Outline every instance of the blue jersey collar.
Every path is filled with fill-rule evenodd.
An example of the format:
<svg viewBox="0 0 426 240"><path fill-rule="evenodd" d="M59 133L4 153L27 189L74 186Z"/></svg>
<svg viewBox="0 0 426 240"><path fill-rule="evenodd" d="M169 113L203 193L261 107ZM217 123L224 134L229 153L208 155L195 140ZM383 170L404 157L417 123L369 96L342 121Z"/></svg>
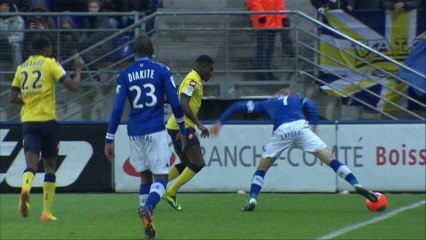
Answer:
<svg viewBox="0 0 426 240"><path fill-rule="evenodd" d="M139 56L141 57L137 57L136 56L135 61L150 60L151 58L147 56Z"/></svg>

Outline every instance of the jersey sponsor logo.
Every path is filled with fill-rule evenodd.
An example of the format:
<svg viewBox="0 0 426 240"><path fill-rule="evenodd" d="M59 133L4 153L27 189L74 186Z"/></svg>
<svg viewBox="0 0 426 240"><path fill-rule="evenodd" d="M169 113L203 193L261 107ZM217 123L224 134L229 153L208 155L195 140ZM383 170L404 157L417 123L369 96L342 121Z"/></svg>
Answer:
<svg viewBox="0 0 426 240"><path fill-rule="evenodd" d="M58 167L56 172L57 178L56 187L64 187L73 184L78 178L93 155L93 148L90 143L83 141L62 141L60 150L59 151L59 156L66 156ZM22 175L23 171L26 167L25 154L23 149L20 149L13 161L5 173L0 173L0 185L5 180L10 187L21 187L22 181ZM16 149L19 145L17 141L4 141L10 129L0 129L1 142L0 143L0 156L10 156ZM33 187L42 187L44 180L44 174L36 174L33 184Z"/></svg>

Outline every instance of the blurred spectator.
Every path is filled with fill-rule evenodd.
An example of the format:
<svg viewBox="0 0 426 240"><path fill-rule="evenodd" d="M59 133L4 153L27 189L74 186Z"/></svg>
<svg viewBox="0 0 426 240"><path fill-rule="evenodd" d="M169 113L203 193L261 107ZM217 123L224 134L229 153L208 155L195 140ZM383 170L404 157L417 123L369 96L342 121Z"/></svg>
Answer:
<svg viewBox="0 0 426 240"><path fill-rule="evenodd" d="M257 45L256 54L256 70L258 70L257 77L258 80L278 80L278 78L271 73L271 64L275 49L276 33L284 28L283 24L288 18L287 14L257 14L251 16L253 28L255 28ZM251 11L285 11L286 8L283 0L248 0L246 3L247 8Z"/></svg>
<svg viewBox="0 0 426 240"><path fill-rule="evenodd" d="M60 44L61 48L60 55L59 59L64 60L72 56L73 55L78 52L78 44L79 37L77 32L71 30L76 30L76 27L74 21L69 17L65 17L60 20ZM72 64L72 62L69 63ZM72 67L72 65L69 66Z"/></svg>
<svg viewBox="0 0 426 240"><path fill-rule="evenodd" d="M143 13L144 16L148 16L156 12L160 8L162 3L161 0L122 0L124 1L118 0L106 0L107 5L108 3L108 8L114 11L125 12L137 11L138 12ZM134 23L135 21L134 16L125 16L121 17L116 17L114 25L118 28L124 28ZM155 18L150 18L152 19L147 20L145 24L145 30L147 35L151 37L154 32Z"/></svg>
<svg viewBox="0 0 426 240"><path fill-rule="evenodd" d="M50 3L49 5L50 1L48 0L32 0L32 9L36 8L37 9L41 9L39 8L46 10L46 11L50 11Z"/></svg>
<svg viewBox="0 0 426 240"><path fill-rule="evenodd" d="M351 12L353 10L354 2L356 0L310 0L311 4L316 8L319 14L323 14L324 12L328 10L339 9L343 9L343 10Z"/></svg>
<svg viewBox="0 0 426 240"><path fill-rule="evenodd" d="M84 29L87 31L84 31L79 40L80 46L85 49L90 47L106 38L111 32L112 26L107 16L99 16L94 14L102 12L102 4L100 0L89 0L87 7L88 11L93 14L88 16L84 18L83 23ZM105 43L83 55L83 57L90 67L90 62L103 55L111 51L112 46L110 41ZM92 67L92 70L96 70L96 67ZM100 80L98 76L97 78L98 82Z"/></svg>
<svg viewBox="0 0 426 240"><path fill-rule="evenodd" d="M381 9L381 0L348 0L346 6L346 8L350 11L354 10L355 9L366 10L377 9Z"/></svg>
<svg viewBox="0 0 426 240"><path fill-rule="evenodd" d="M156 12L158 9L160 5L160 0L141 0L140 3L140 11L144 12L145 16L148 16ZM152 37L153 33L154 33L155 19L153 17L146 21L145 26L145 31L147 36Z"/></svg>
<svg viewBox="0 0 426 240"><path fill-rule="evenodd" d="M86 8L87 4L87 0L71 0L73 1L67 0L52 0L50 5L51 5L50 11L55 12L64 12L68 11L73 12L84 12L88 9Z"/></svg>
<svg viewBox="0 0 426 240"><path fill-rule="evenodd" d="M49 31L50 29L54 29L55 25L53 19L48 16L43 16L31 16L27 18L26 23L26 28L27 30L25 34L24 43L24 58L30 55L32 50L31 43L31 39L34 39L34 36L40 34L46 35L48 36L52 46L53 56L55 56L57 51L56 48L56 42L55 33L53 30ZM31 8L30 12L37 13L47 13L48 11L43 8L36 8Z"/></svg>
<svg viewBox="0 0 426 240"><path fill-rule="evenodd" d="M405 10L407 11L421 7L420 6L420 0L382 0L382 6L384 9L397 11L401 11Z"/></svg>
<svg viewBox="0 0 426 240"><path fill-rule="evenodd" d="M282 19L283 28L280 32L281 43L282 49L282 57L293 57L294 55L294 53L292 41L290 31L288 28L290 28L290 18L288 17ZM284 7L286 10L285 1L285 0L283 0Z"/></svg>
<svg viewBox="0 0 426 240"><path fill-rule="evenodd" d="M18 12L29 12L32 7L32 0L13 0L13 3L15 7L16 7Z"/></svg>
<svg viewBox="0 0 426 240"><path fill-rule="evenodd" d="M18 16L4 16L0 14L0 46L2 47L0 56L2 62L12 62L16 65L21 63L21 47L23 42L24 36L24 21L22 17ZM16 11L13 4L12 0L0 0L0 13L7 13L14 12Z"/></svg>

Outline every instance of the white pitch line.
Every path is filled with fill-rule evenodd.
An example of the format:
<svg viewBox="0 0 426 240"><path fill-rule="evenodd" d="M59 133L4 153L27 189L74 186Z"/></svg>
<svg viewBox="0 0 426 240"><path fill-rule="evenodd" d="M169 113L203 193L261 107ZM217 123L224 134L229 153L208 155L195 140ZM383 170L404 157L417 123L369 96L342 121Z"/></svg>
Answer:
<svg viewBox="0 0 426 240"><path fill-rule="evenodd" d="M402 207L398 208L392 211L377 217L373 218L369 220L357 223L340 229L323 236L316 238L317 240L322 239L330 239L346 233L353 230L363 227L367 225L375 223L384 220L393 216L403 211L407 210L426 204L426 200L424 200Z"/></svg>

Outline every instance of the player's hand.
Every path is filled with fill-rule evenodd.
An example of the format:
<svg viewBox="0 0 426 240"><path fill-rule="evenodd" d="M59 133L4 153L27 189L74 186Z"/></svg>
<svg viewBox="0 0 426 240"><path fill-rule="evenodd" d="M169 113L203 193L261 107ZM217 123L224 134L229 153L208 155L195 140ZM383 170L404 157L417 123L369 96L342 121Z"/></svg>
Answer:
<svg viewBox="0 0 426 240"><path fill-rule="evenodd" d="M77 54L73 57L75 57L74 60L74 70L77 71L81 71L84 65L84 61L82 57L78 54Z"/></svg>
<svg viewBox="0 0 426 240"><path fill-rule="evenodd" d="M186 135L185 135L180 132L179 131L176 137L176 140L181 142L181 148L182 152L183 152L186 146Z"/></svg>
<svg viewBox="0 0 426 240"><path fill-rule="evenodd" d="M209 131L204 125L200 124L196 126L198 127L198 128L201 132L200 137L201 135L201 138L209 137Z"/></svg>
<svg viewBox="0 0 426 240"><path fill-rule="evenodd" d="M218 135L218 134L220 131L221 126L220 122L216 122L214 126L210 128L210 133L214 136Z"/></svg>
<svg viewBox="0 0 426 240"><path fill-rule="evenodd" d="M109 163L113 163L112 162L114 159L115 158L114 145L113 143L106 143L104 148L104 152L105 156Z"/></svg>

